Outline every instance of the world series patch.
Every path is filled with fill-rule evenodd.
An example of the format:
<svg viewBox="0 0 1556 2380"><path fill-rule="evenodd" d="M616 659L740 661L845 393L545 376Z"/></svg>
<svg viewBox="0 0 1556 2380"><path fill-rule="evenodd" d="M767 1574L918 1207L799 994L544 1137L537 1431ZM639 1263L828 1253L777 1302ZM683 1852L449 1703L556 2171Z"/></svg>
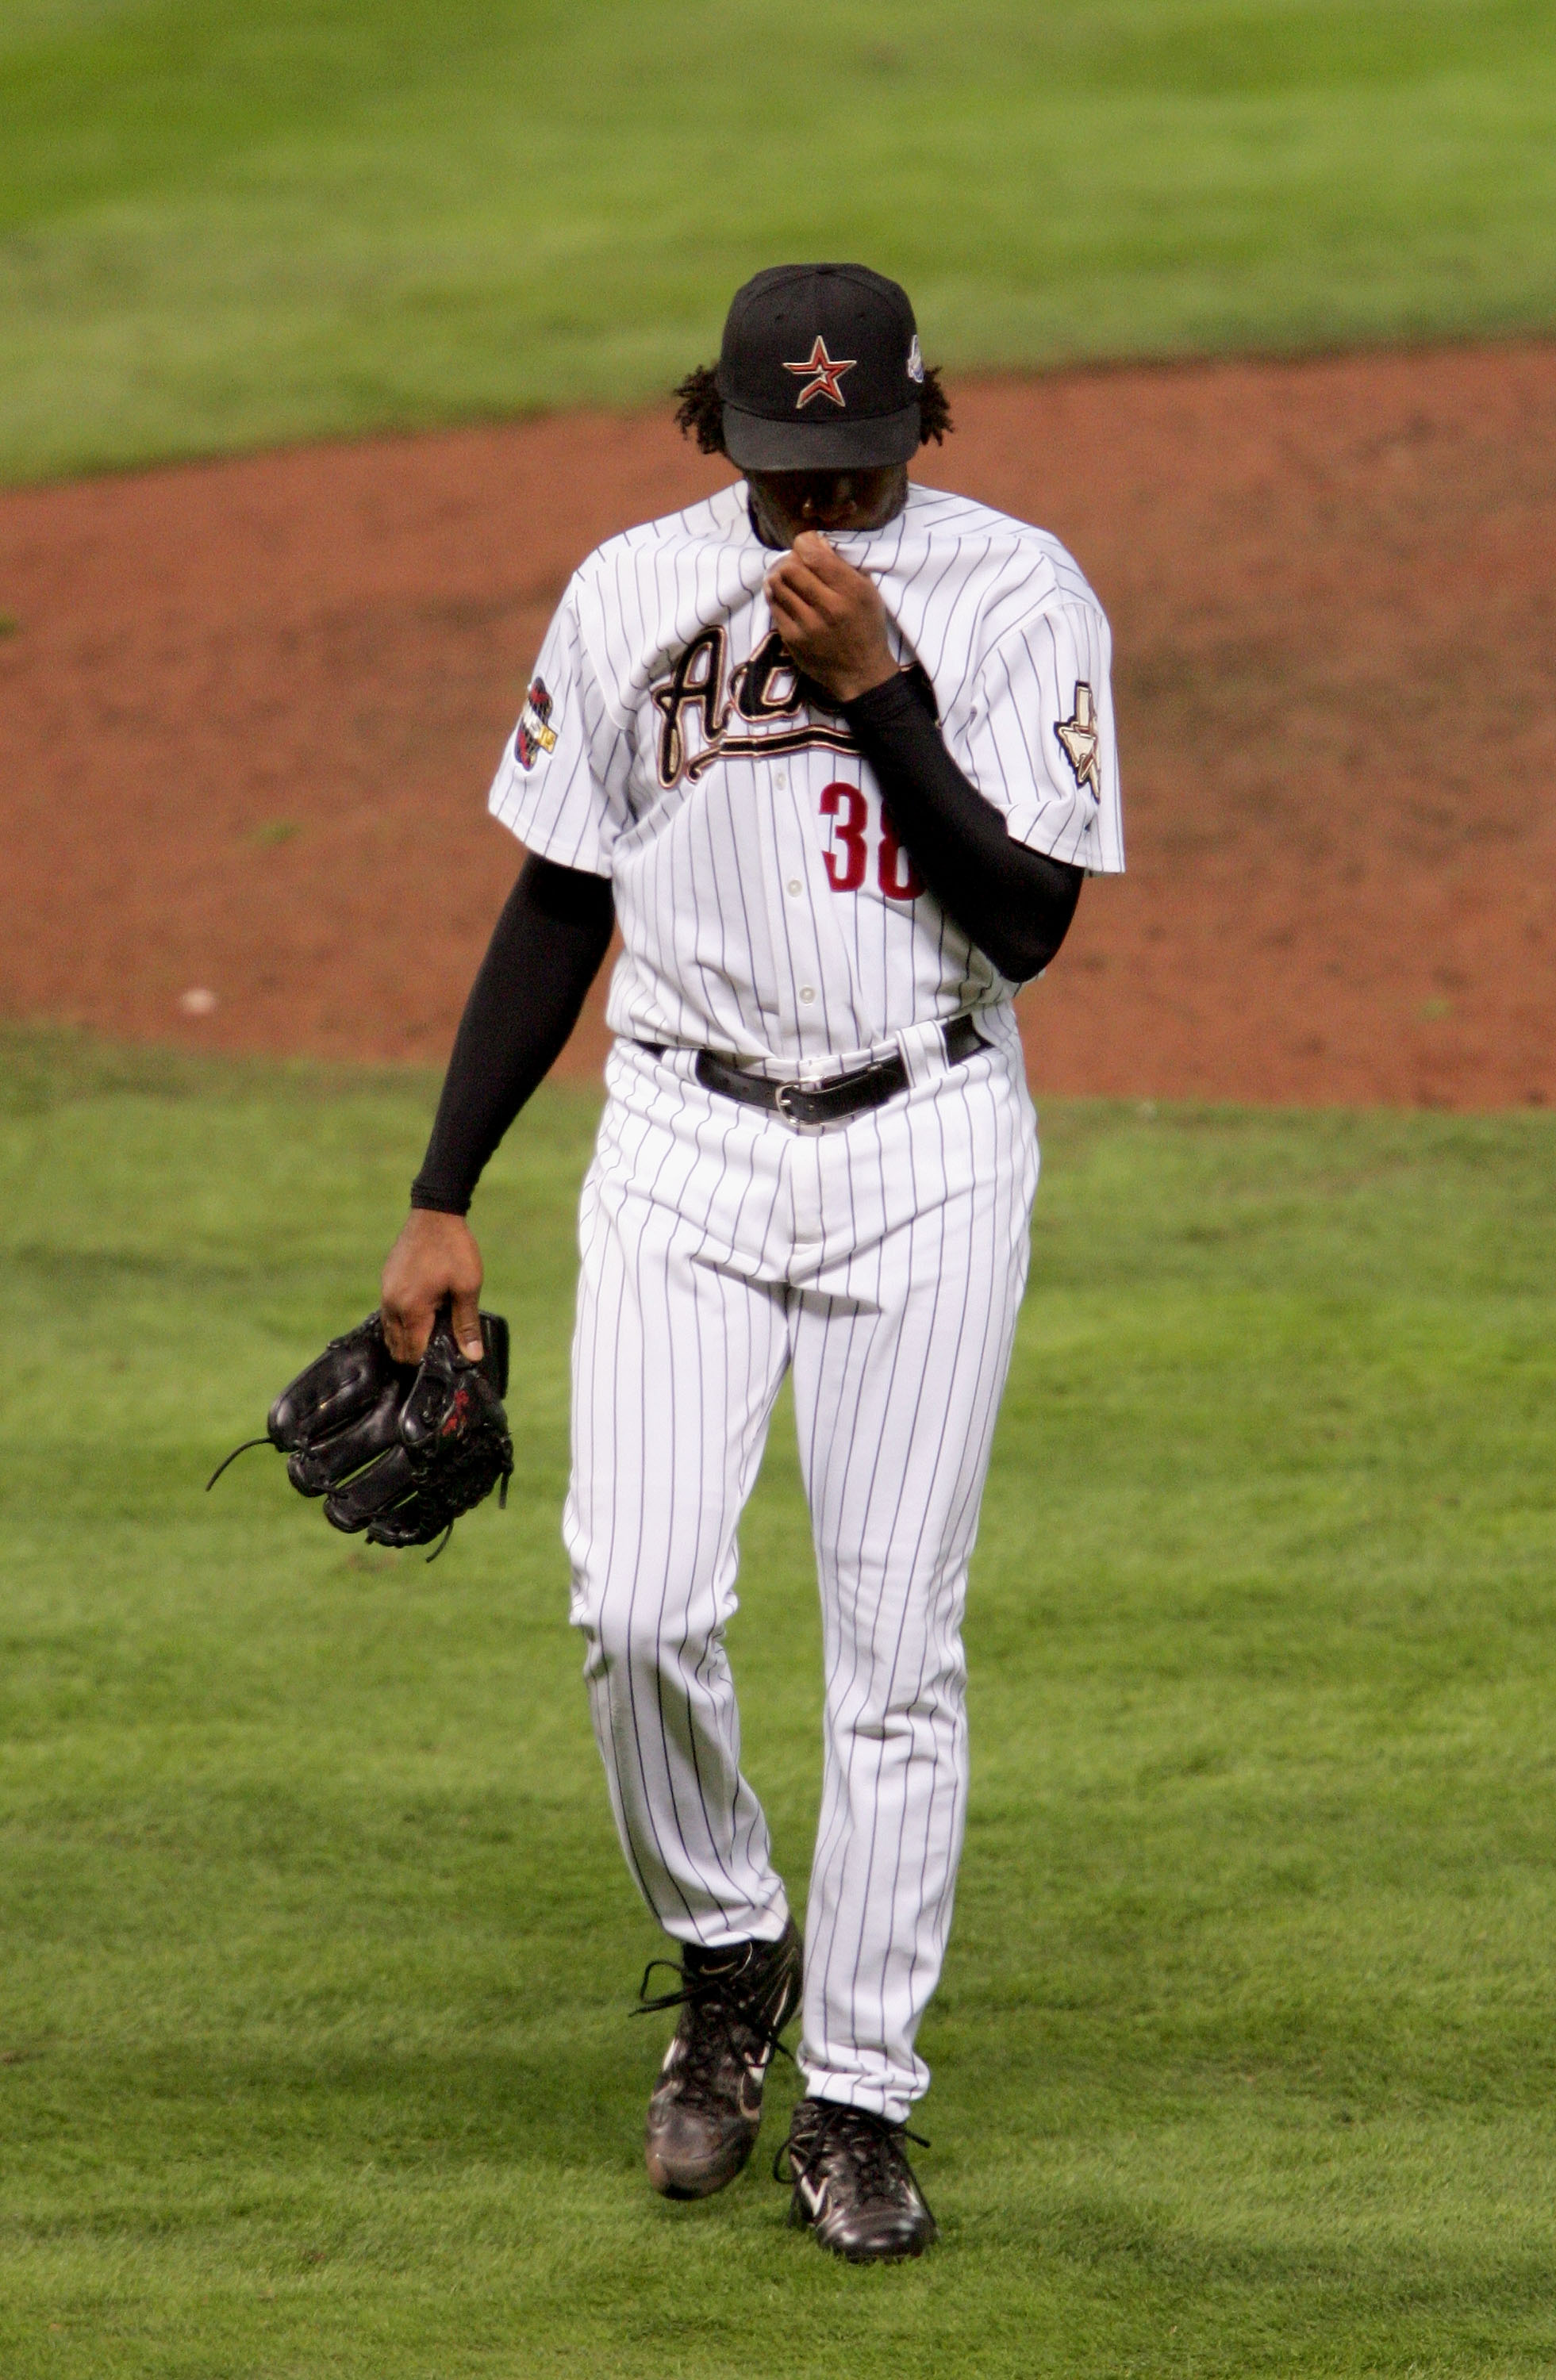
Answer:
<svg viewBox="0 0 1556 2380"><path fill-rule="evenodd" d="M556 731L548 723L553 710L553 700L541 679L536 677L529 686L515 739L516 756L525 771L530 770L541 752L549 753L554 749L557 740Z"/></svg>

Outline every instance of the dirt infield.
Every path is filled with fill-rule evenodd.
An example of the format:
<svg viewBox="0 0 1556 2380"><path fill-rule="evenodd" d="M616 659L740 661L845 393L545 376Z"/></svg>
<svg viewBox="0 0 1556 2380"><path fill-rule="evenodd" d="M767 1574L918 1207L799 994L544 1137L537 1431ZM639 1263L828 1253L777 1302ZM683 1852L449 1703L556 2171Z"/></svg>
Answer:
<svg viewBox="0 0 1556 2380"><path fill-rule="evenodd" d="M1556 346L1108 372L954 387L958 433L923 472L1053 528L1078 553L1114 619L1130 875L1088 888L1069 946L1024 1005L1035 1083L1054 1091L1486 1107L1556 1098ZM107 1034L240 1049L426 1061L442 1055L517 855L481 801L550 611L575 560L605 533L701 493L726 475L688 453L663 419L590 417L269 456L0 496L0 785L7 856L0 1014L75 1020ZM595 1064L602 1036L587 1020L572 1062Z"/></svg>

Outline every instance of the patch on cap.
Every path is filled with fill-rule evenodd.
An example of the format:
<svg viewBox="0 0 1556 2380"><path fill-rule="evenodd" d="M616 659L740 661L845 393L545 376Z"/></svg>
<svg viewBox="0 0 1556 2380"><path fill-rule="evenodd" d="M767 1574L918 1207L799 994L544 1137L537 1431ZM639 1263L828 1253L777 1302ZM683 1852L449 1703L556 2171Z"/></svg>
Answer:
<svg viewBox="0 0 1556 2380"><path fill-rule="evenodd" d="M912 337L906 363L907 377L916 383L921 384L926 376L918 335L916 332Z"/></svg>
<svg viewBox="0 0 1556 2380"><path fill-rule="evenodd" d="M796 397L796 410L801 410L815 397L823 395L842 408L847 401L839 384L844 374L856 369L857 358L835 360L831 358L823 337L818 333L808 358L803 361L785 361L783 368L788 373L802 377L812 375Z"/></svg>

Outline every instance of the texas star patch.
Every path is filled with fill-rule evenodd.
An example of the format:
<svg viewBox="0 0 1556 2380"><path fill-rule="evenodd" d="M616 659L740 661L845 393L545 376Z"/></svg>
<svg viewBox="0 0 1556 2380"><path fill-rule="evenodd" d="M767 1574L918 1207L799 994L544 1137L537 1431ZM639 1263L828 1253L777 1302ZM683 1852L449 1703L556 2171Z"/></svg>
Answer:
<svg viewBox="0 0 1556 2380"><path fill-rule="evenodd" d="M843 376L856 368L857 359L831 359L823 336L817 334L809 358L802 361L785 361L783 367L787 373L806 380L807 383L796 395L796 410L802 409L816 397L823 395L842 408L846 406L846 398L839 384Z"/></svg>
<svg viewBox="0 0 1556 2380"><path fill-rule="evenodd" d="M557 740L556 731L548 723L553 710L553 700L542 681L538 676L529 686L515 739L516 755L521 767L529 771L542 750L547 753L554 749Z"/></svg>
<svg viewBox="0 0 1556 2380"><path fill-rule="evenodd" d="M1054 730L1071 767L1078 787L1088 787L1094 799L1100 802L1100 734L1090 686L1083 681L1076 685L1072 716L1068 720L1056 722Z"/></svg>

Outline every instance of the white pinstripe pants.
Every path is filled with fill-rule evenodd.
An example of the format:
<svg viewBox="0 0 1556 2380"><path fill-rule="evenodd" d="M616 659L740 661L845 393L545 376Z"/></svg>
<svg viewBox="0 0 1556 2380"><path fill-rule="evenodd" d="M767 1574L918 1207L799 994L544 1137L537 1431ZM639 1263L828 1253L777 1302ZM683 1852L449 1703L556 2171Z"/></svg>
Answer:
<svg viewBox="0 0 1556 2380"><path fill-rule="evenodd" d="M740 1769L739 1718L723 1630L735 1609L736 1534L784 1373L792 1366L802 1469L811 1513L824 1625L824 1787L808 1907L802 2067L811 2092L901 2119L930 2082L914 2036L942 1968L965 1821L967 1768L961 1615L990 1445L1025 1279L1038 1143L1013 1021L1003 1043L923 1082L886 1108L816 1135L701 1089L683 1051L661 1059L618 1043L606 1072L611 1095L584 1193L574 1378L574 1466L565 1525L595 1726L625 1854L648 1903L673 1937L711 1946L779 1934L788 1912L761 1808Z"/></svg>

